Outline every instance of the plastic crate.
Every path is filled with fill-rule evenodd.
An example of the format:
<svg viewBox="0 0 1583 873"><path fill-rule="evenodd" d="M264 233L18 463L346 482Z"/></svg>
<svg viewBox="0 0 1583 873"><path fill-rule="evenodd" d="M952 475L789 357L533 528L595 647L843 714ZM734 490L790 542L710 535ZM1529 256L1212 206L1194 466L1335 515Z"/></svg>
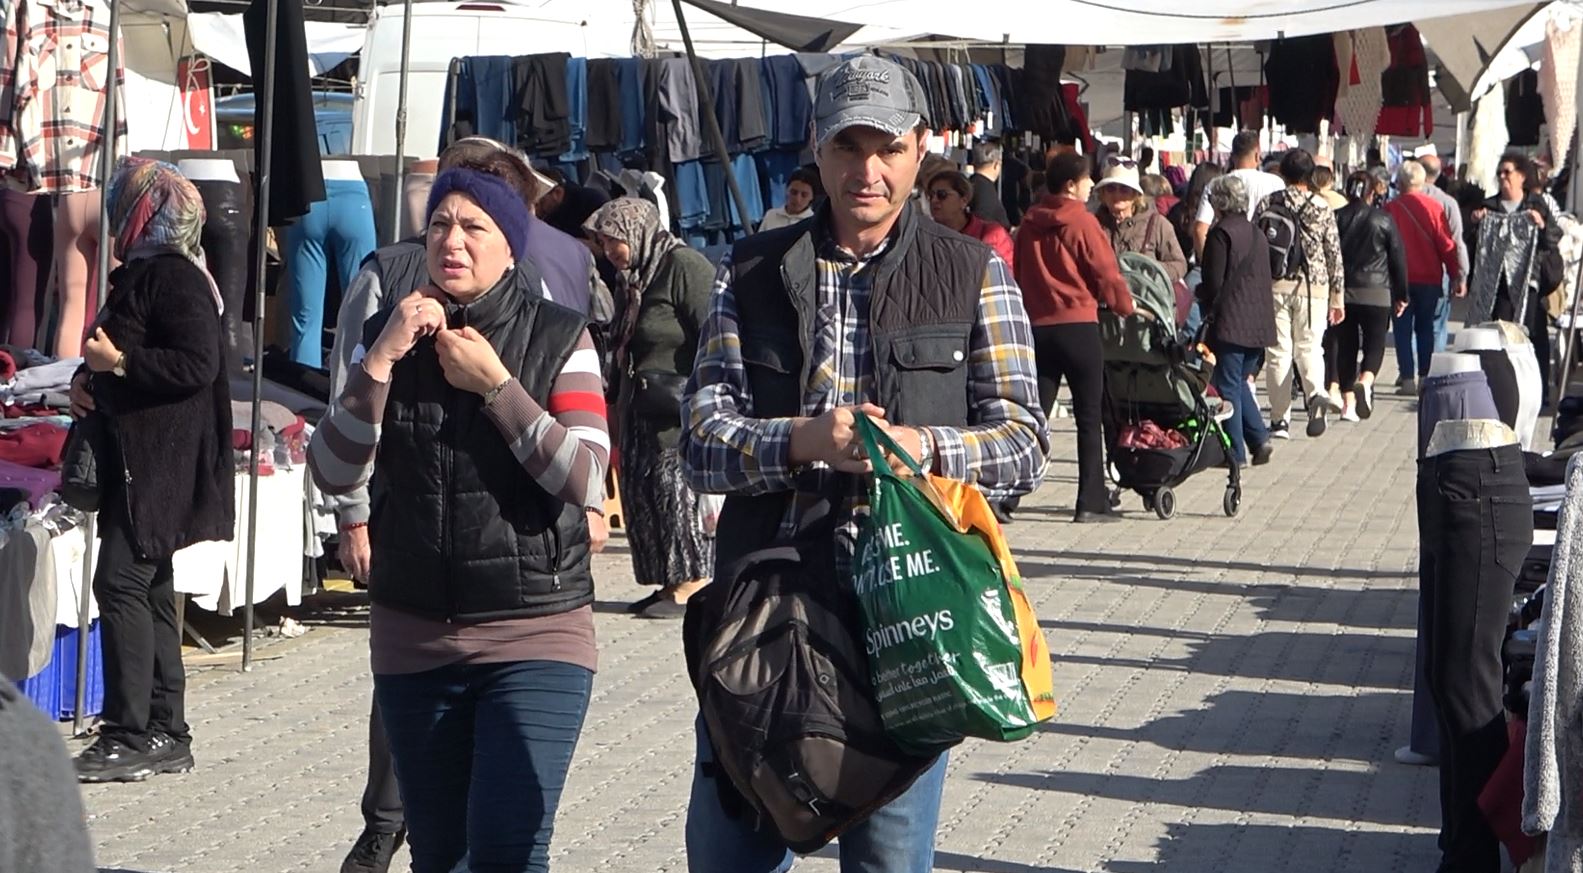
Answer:
<svg viewBox="0 0 1583 873"><path fill-rule="evenodd" d="M57 625L51 661L41 672L18 683L21 690L41 711L58 720L66 720L74 717L75 713L78 629ZM85 717L97 716L102 710L104 694L103 669L100 624L96 620L90 627L88 654L89 662L86 676Z"/></svg>

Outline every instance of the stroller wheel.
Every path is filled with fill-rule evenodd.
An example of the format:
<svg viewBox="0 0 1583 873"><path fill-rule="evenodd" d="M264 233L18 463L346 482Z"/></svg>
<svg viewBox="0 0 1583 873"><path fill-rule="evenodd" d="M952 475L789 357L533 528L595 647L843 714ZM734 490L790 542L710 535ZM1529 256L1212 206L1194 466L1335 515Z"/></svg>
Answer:
<svg viewBox="0 0 1583 873"><path fill-rule="evenodd" d="M1167 520L1174 516L1176 508L1174 490L1168 488L1162 488L1155 492L1152 502L1152 508L1160 519Z"/></svg>
<svg viewBox="0 0 1583 873"><path fill-rule="evenodd" d="M1240 485L1226 488L1223 498L1223 510L1226 516L1234 518L1238 515L1242 494Z"/></svg>

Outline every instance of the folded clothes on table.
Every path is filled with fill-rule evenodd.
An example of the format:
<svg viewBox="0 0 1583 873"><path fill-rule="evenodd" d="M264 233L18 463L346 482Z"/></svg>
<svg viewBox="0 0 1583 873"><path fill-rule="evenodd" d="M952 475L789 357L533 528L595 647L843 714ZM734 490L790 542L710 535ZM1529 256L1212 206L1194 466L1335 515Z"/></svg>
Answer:
<svg viewBox="0 0 1583 873"><path fill-rule="evenodd" d="M37 469L8 461L0 460L0 488L15 488L26 492L30 505L37 509L45 496L59 490L60 476L58 471Z"/></svg>
<svg viewBox="0 0 1583 873"><path fill-rule="evenodd" d="M32 468L51 469L60 467L68 429L54 424L38 423L0 433L0 459Z"/></svg>

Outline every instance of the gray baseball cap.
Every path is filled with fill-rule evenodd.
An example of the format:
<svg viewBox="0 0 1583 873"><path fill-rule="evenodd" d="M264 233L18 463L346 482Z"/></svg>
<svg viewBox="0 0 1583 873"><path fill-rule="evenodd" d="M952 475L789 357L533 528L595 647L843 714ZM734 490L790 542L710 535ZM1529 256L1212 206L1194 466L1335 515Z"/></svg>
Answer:
<svg viewBox="0 0 1583 873"><path fill-rule="evenodd" d="M818 80L815 108L816 145L821 146L837 133L851 126L871 127L898 136L915 129L924 117L927 107L922 87L914 75L898 64L872 55L864 55L846 61L826 71Z"/></svg>

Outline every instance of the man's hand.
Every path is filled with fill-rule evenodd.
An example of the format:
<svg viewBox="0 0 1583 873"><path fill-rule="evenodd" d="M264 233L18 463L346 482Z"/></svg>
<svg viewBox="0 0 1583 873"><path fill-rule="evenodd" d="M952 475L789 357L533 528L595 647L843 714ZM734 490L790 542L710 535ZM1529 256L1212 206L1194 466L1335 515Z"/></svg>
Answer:
<svg viewBox="0 0 1583 873"><path fill-rule="evenodd" d="M590 551L595 554L601 553L607 545L610 535L610 528L603 514L592 510L586 510L586 516L590 539Z"/></svg>
<svg viewBox="0 0 1583 873"><path fill-rule="evenodd" d="M1465 297L1468 292L1468 287L1465 280L1459 280L1453 285L1452 292L1454 297L1459 298Z"/></svg>
<svg viewBox="0 0 1583 873"><path fill-rule="evenodd" d="M474 328L468 326L457 330L442 330L436 336L436 350L447 382L457 389L483 395L510 379L511 375L488 340Z"/></svg>
<svg viewBox="0 0 1583 873"><path fill-rule="evenodd" d="M94 399L88 388L89 374L85 373L78 373L73 378L70 384L69 396L70 402L70 413L74 420L80 420L95 409Z"/></svg>
<svg viewBox="0 0 1583 873"><path fill-rule="evenodd" d="M919 429L889 425L885 420L885 410L873 404L864 404L858 407L839 407L816 418L799 420L793 427L790 460L794 465L821 462L840 472L858 474L871 472L873 467L856 433L856 415L859 411L867 415L915 460L921 455L923 435ZM906 468L899 458L894 456L885 459L898 473Z"/></svg>
<svg viewBox="0 0 1583 873"><path fill-rule="evenodd" d="M94 372L108 372L114 369L122 353L102 328L96 328L93 335L86 340L83 349L86 365Z"/></svg>
<svg viewBox="0 0 1583 873"><path fill-rule="evenodd" d="M1394 309L1393 309L1395 317L1400 317L1404 314L1408 307L1408 301L1397 301L1394 305Z"/></svg>
<svg viewBox="0 0 1583 873"><path fill-rule="evenodd" d="M1328 321L1329 325L1334 326L1340 324L1345 318L1345 312L1344 308L1332 307L1328 311Z"/></svg>
<svg viewBox="0 0 1583 873"><path fill-rule="evenodd" d="M371 560L371 549L367 525L358 525L340 530L338 553L340 563L353 579L366 584L369 579Z"/></svg>

